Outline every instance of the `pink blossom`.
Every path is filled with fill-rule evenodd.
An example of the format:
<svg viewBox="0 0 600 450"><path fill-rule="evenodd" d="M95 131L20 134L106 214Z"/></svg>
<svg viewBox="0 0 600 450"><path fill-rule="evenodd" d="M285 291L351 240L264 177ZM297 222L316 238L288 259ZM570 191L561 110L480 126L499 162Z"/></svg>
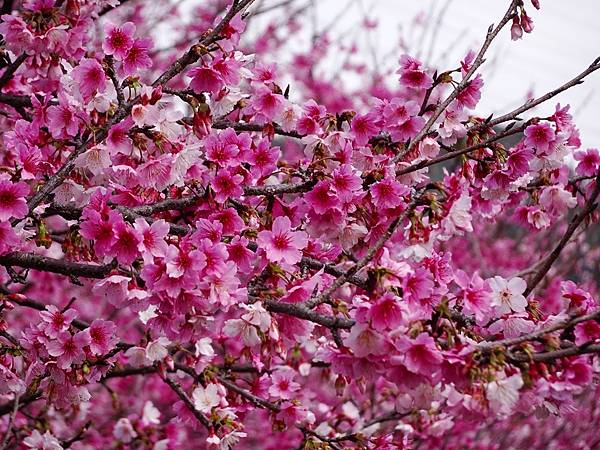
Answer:
<svg viewBox="0 0 600 450"><path fill-rule="evenodd" d="M369 311L369 314L373 328L378 331L382 331L386 329L393 329L399 326L403 321L403 311L400 305L400 300L395 296L388 293L383 296L373 305Z"/></svg>
<svg viewBox="0 0 600 450"><path fill-rule="evenodd" d="M251 171L252 175L258 178L265 177L269 175L277 169L277 163L280 153L279 147L271 147L269 140L263 139L253 149L248 152L245 160L251 164Z"/></svg>
<svg viewBox="0 0 600 450"><path fill-rule="evenodd" d="M15 232L12 226L9 222L0 222L0 255L2 255L15 250L19 245L21 241L19 237Z"/></svg>
<svg viewBox="0 0 600 450"><path fill-rule="evenodd" d="M293 381L294 377L294 372L291 370L276 370L271 376L271 385L268 392L271 396L286 400L292 399L295 392L299 391L301 386L297 383Z"/></svg>
<svg viewBox="0 0 600 450"><path fill-rule="evenodd" d="M555 135L554 131L548 123L539 123L527 127L524 132L526 145L534 148L543 154L549 153L551 144L555 141Z"/></svg>
<svg viewBox="0 0 600 450"><path fill-rule="evenodd" d="M517 403L519 396L518 392L524 384L520 374L515 374L507 378L502 378L491 382L486 385L486 396L491 410L500 414L508 414Z"/></svg>
<svg viewBox="0 0 600 450"><path fill-rule="evenodd" d="M579 162L576 168L576 174L584 176L594 176L597 174L600 167L600 154L598 150L599 149L591 148L584 151L580 151L575 153L574 158Z"/></svg>
<svg viewBox="0 0 600 450"><path fill-rule="evenodd" d="M243 175L235 174L231 171L226 169L221 169L214 178L211 185L215 192L215 200L220 203L224 203L229 198L237 198L244 194L241 185L243 179Z"/></svg>
<svg viewBox="0 0 600 450"><path fill-rule="evenodd" d="M111 249L111 253L115 254L118 261L122 264L129 265L139 256L139 247L143 241L142 235L134 228L121 221L116 223L114 228L115 236L115 240Z"/></svg>
<svg viewBox="0 0 600 450"><path fill-rule="evenodd" d="M368 327L366 324L355 324L352 328L348 336L344 337L344 343L352 350L354 355L358 358L365 357L371 355L380 355L386 353L386 346L382 335Z"/></svg>
<svg viewBox="0 0 600 450"><path fill-rule="evenodd" d="M600 325L597 321L593 320L588 320L575 325L575 341L577 345L582 345L586 343L595 341L600 338Z"/></svg>
<svg viewBox="0 0 600 450"><path fill-rule="evenodd" d="M396 348L404 354L403 363L407 369L413 372L424 376L429 377L438 370L443 359L441 354L437 348L434 340L428 333L421 333L414 339L402 339L396 343Z"/></svg>
<svg viewBox="0 0 600 450"><path fill-rule="evenodd" d="M138 245L138 250L142 255L146 263L147 262L151 262L153 257L165 257L168 246L164 238L169 234L170 226L162 219L154 221L150 226L144 218L137 218L133 226L136 231L141 238Z"/></svg>
<svg viewBox="0 0 600 450"><path fill-rule="evenodd" d="M255 111L265 116L266 120L272 120L277 115L283 111L284 104L284 100L282 96L274 93L269 88L259 88L251 101L251 103Z"/></svg>
<svg viewBox="0 0 600 450"><path fill-rule="evenodd" d="M72 321L76 318L77 314L74 309L70 308L63 312L54 305L48 305L45 311L41 311L40 315L42 319L47 325L43 326L42 328L47 336L51 338L56 338L61 333L68 330Z"/></svg>
<svg viewBox="0 0 600 450"><path fill-rule="evenodd" d="M284 216L279 216L273 222L271 231L265 230L258 233L257 243L259 248L264 250L268 259L273 262L284 262L288 264L296 264L302 259L302 251L308 244L308 235L303 231L292 231L290 219Z"/></svg>
<svg viewBox="0 0 600 450"><path fill-rule="evenodd" d="M90 338L90 343L89 345L91 353L97 355L102 355L107 353L114 348L119 339L115 336L116 326L113 322L97 319L93 321L88 330Z"/></svg>
<svg viewBox="0 0 600 450"><path fill-rule="evenodd" d="M104 25L104 32L106 36L105 40L103 42L102 47L106 55L113 55L120 60L124 59L134 42L133 38L136 28L132 22L126 22L120 28L109 22Z"/></svg>
<svg viewBox="0 0 600 450"><path fill-rule="evenodd" d="M511 39L514 41L521 39L523 35L523 30L520 23L518 15L517 17L516 15L513 19L511 27Z"/></svg>
<svg viewBox="0 0 600 450"><path fill-rule="evenodd" d="M312 190L305 195L306 200L317 214L324 214L329 210L338 207L338 200L335 195L331 192L329 181L319 181Z"/></svg>
<svg viewBox="0 0 600 450"><path fill-rule="evenodd" d="M372 115L367 114L363 115L358 115L353 118L351 124L351 128L355 141L357 145L364 145L368 143L369 139L375 135L378 131L375 119Z"/></svg>
<svg viewBox="0 0 600 450"><path fill-rule="evenodd" d="M211 67L205 66L200 66L189 70L188 75L191 79L189 86L190 88L199 93L206 92L214 94L220 91L224 86L224 82L220 73Z"/></svg>
<svg viewBox="0 0 600 450"><path fill-rule="evenodd" d="M410 191L407 187L403 185L391 178L386 178L372 185L370 191L373 198L373 202L377 207L385 209L398 207L404 203L403 196L409 193Z"/></svg>
<svg viewBox="0 0 600 450"><path fill-rule="evenodd" d="M58 358L57 361L58 366L62 369L67 369L74 364L81 364L85 358L85 354L83 348L91 343L89 332L85 331L78 332L74 335L66 331L58 334L57 339L49 342L47 349L50 355Z"/></svg>
<svg viewBox="0 0 600 450"><path fill-rule="evenodd" d="M79 90L83 96L85 101L89 101L96 92L103 92L106 87L106 76L104 71L96 59L88 59L86 58L81 60L80 64L72 70L73 79L77 81L79 85Z"/></svg>
<svg viewBox="0 0 600 450"><path fill-rule="evenodd" d="M5 180L0 180L0 221L5 221L14 218L20 219L25 217L27 215L28 211L27 203L25 197L28 195L30 190L27 184L22 182L13 183Z"/></svg>
<svg viewBox="0 0 600 450"><path fill-rule="evenodd" d="M421 62L407 55L402 55L400 62L400 69L396 72L400 74L400 83L404 86L417 90L422 90L430 88L433 84L433 80L431 76L421 68Z"/></svg>
<svg viewBox="0 0 600 450"><path fill-rule="evenodd" d="M152 46L152 40L148 38L141 38L135 40L123 60L123 71L125 75L134 75L140 70L152 67L152 61L148 54L149 50Z"/></svg>

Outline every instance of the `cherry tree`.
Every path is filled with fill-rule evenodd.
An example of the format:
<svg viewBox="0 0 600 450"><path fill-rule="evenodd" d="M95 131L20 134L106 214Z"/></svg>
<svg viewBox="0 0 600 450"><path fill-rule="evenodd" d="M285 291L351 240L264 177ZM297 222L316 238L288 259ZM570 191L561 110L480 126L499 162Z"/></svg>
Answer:
<svg viewBox="0 0 600 450"><path fill-rule="evenodd" d="M529 14L540 8L539 1L506 0L506 12L482 37L482 44L449 67L435 67L400 44L391 67L370 67L354 42L314 30L308 49L290 45L306 26L309 5L295 1L209 0L191 3L168 0L3 0L0 27L0 449L211 449L594 448L599 445L600 311L596 278L600 251L593 237L600 189L600 152L583 148L568 106L551 100L600 68L600 59L549 92L503 114L482 117L476 113L484 82L480 69L501 32L519 40L534 30ZM334 74L321 64L334 54L345 62ZM349 88L346 77L362 80L359 86ZM365 19L366 33L376 25Z"/></svg>

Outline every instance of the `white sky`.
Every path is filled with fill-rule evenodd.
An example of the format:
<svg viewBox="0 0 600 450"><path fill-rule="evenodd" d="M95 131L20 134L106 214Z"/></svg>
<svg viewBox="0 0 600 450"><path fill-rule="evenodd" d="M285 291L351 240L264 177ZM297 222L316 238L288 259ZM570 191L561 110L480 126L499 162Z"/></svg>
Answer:
<svg viewBox="0 0 600 450"><path fill-rule="evenodd" d="M527 92L531 89L536 97L560 85L585 69L600 53L600 0L541 0L541 10L536 10L525 0L526 10L534 22L535 29L532 34L525 34L522 40L512 42L508 28L502 31L488 53L488 60L482 69L486 85L477 111L481 116L504 112L522 104ZM396 51L399 56L398 41L401 26L407 41L424 41L423 56L429 52L431 33L422 36L422 31L412 31L411 22L422 11L424 18L433 11L434 23L443 7L447 10L441 18L438 34L432 53L432 59L439 70L456 67L469 48L478 49L489 25L499 21L509 4L508 0L435 0L423 1L401 0L314 0L319 12L316 16L317 28L327 25L342 10L346 11L339 21L338 30L351 29L363 18L363 11L380 22L374 43L380 56ZM538 110L540 115L552 114L556 102L569 103L580 131L583 147L600 147L600 125L598 119L600 108L600 70L588 76L585 83L560 94ZM447 52L447 57L440 61L440 55ZM277 0L266 0L267 5Z"/></svg>

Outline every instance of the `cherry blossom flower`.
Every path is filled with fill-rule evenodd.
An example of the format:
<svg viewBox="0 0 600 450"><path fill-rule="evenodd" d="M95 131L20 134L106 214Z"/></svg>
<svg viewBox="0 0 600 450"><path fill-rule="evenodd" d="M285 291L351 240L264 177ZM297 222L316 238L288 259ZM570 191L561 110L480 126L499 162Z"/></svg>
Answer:
<svg viewBox="0 0 600 450"><path fill-rule="evenodd" d="M199 386L193 391L192 396L193 403L196 410L206 414L210 413L213 408L219 406L221 402L221 397L218 385L210 382L206 387Z"/></svg>
<svg viewBox="0 0 600 450"><path fill-rule="evenodd" d="M590 320L579 323L575 327L575 341L577 345L582 345L586 343L595 341L600 338L600 324L594 320Z"/></svg>
<svg viewBox="0 0 600 450"><path fill-rule="evenodd" d="M23 440L23 442L27 448L38 450L63 450L63 446L61 445L59 440L48 431L47 431L42 435L39 431L34 429L30 435Z"/></svg>
<svg viewBox="0 0 600 450"><path fill-rule="evenodd" d="M295 392L300 391L300 385L293 381L294 377L294 372L291 370L277 370L272 374L271 379L272 384L269 389L269 394L274 397L287 400L293 398Z"/></svg>
<svg viewBox="0 0 600 450"><path fill-rule="evenodd" d="M14 218L20 219L26 216L28 212L28 209L25 197L30 191L28 185L22 182L13 183L5 180L0 180L0 221L5 221Z"/></svg>
<svg viewBox="0 0 600 450"><path fill-rule="evenodd" d="M402 339L395 344L397 349L401 351L404 355L402 360L407 369L413 372L424 376L429 377L437 370L443 359L441 354L437 348L434 339L426 333L421 333L414 339Z"/></svg>
<svg viewBox="0 0 600 450"><path fill-rule="evenodd" d="M289 218L284 216L279 216L274 220L270 231L264 230L258 233L257 243L259 247L265 251L268 259L273 262L284 262L288 264L296 264L302 259L302 251L308 244L308 235L303 231L291 231L291 222Z"/></svg>
<svg viewBox="0 0 600 450"><path fill-rule="evenodd" d="M96 92L103 92L106 87L106 74L96 59L83 59L78 66L73 69L72 73L73 79L77 81L79 85L79 89L85 100L89 101Z"/></svg>
<svg viewBox="0 0 600 450"><path fill-rule="evenodd" d="M72 336L70 332L62 332L58 334L57 339L49 342L48 347L48 352L51 356L59 358L57 360L58 368L67 369L74 364L81 364L85 358L84 347L90 344L91 340L88 331L81 331Z"/></svg>
<svg viewBox="0 0 600 450"><path fill-rule="evenodd" d="M376 206L382 208L394 208L403 204L403 196L409 193L409 189L393 179L389 178L385 178L385 179L374 184L371 188L371 195L373 196L373 200Z"/></svg>
<svg viewBox="0 0 600 450"><path fill-rule="evenodd" d="M515 374L506 378L502 378L491 382L486 385L486 397L489 403L490 408L495 412L501 414L509 414L518 401L519 396L518 392L524 384L520 374Z"/></svg>
<svg viewBox="0 0 600 450"><path fill-rule="evenodd" d="M149 50L152 46L152 41L148 38L139 38L141 39L136 39L128 50L126 55L123 59L123 63L122 67L125 75L131 75L136 74L139 70L148 68L152 66L152 61L148 54Z"/></svg>
<svg viewBox="0 0 600 450"><path fill-rule="evenodd" d="M104 32L106 37L102 44L102 47L105 54L110 55L114 55L118 60L123 60L133 45L134 41L133 37L136 29L134 23L130 22L126 22L120 27L118 27L112 23L107 22L104 27Z"/></svg>
<svg viewBox="0 0 600 450"><path fill-rule="evenodd" d="M537 124L531 125L525 129L524 133L525 137L525 144L536 149L538 151L544 154L549 153L550 147L555 140L555 135L554 131L548 123L539 123Z"/></svg>
<svg viewBox="0 0 600 450"><path fill-rule="evenodd" d="M515 277L508 280L496 275L495 277L487 281L492 290L491 297L491 304L495 307L496 311L499 315L507 314L511 312L524 312L528 302L522 294L527 289L527 284L521 277Z"/></svg>
<svg viewBox="0 0 600 450"><path fill-rule="evenodd" d="M579 162L576 168L576 174L584 176L593 176L597 174L600 167L600 154L598 150L593 148L591 148L584 151L580 151L575 153L574 158Z"/></svg>
<svg viewBox="0 0 600 450"><path fill-rule="evenodd" d="M76 311L74 309L70 308L65 311L61 311L54 305L47 305L45 311L40 311L40 316L46 324L43 328L46 335L51 338L56 338L59 334L68 330L70 325L77 315Z"/></svg>
<svg viewBox="0 0 600 450"><path fill-rule="evenodd" d="M92 354L99 355L105 354L112 350L118 341L116 334L115 336L116 326L113 322L97 319L93 321L88 330L90 338L90 342L89 347Z"/></svg>

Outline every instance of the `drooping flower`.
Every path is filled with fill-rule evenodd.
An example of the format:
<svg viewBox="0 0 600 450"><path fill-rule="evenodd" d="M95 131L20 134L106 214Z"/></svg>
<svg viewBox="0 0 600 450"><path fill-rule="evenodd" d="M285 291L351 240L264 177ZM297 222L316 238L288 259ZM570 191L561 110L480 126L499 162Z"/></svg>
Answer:
<svg viewBox="0 0 600 450"><path fill-rule="evenodd" d="M431 75L421 68L421 62L405 54L401 56L400 63L400 68L396 73L400 73L400 83L404 86L417 90L422 90L427 89L432 86L433 82Z"/></svg>
<svg viewBox="0 0 600 450"><path fill-rule="evenodd" d="M396 348L404 354L403 362L404 366L409 370L414 373L429 377L438 370L439 366L443 360L441 353L437 348L434 340L428 333L421 333L414 339L401 339L396 344Z"/></svg>
<svg viewBox="0 0 600 450"><path fill-rule="evenodd" d="M492 290L491 297L491 304L496 308L496 312L500 315L507 314L511 312L524 312L528 304L526 298L522 295L527 287L527 283L521 277L515 277L508 280L496 275L495 277L487 281Z"/></svg>
<svg viewBox="0 0 600 450"><path fill-rule="evenodd" d="M268 259L273 262L284 262L288 264L295 264L301 260L302 256L302 251L308 244L308 235L303 231L291 231L291 222L289 218L285 216L279 216L273 222L271 231L265 230L258 233L257 243L259 248L264 250Z"/></svg>

